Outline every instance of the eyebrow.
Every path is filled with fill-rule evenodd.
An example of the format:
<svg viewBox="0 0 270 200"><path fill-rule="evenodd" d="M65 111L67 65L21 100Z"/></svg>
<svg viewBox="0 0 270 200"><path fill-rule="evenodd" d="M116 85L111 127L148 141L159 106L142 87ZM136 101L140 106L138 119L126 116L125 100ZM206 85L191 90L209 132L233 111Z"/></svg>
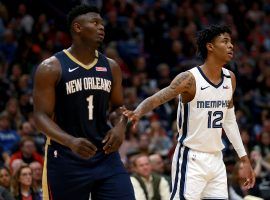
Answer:
<svg viewBox="0 0 270 200"><path fill-rule="evenodd" d="M222 39L225 40L231 40L231 38L226 36Z"/></svg>
<svg viewBox="0 0 270 200"><path fill-rule="evenodd" d="M103 22L105 21L101 18L97 17L93 17L89 20L91 21L95 20Z"/></svg>

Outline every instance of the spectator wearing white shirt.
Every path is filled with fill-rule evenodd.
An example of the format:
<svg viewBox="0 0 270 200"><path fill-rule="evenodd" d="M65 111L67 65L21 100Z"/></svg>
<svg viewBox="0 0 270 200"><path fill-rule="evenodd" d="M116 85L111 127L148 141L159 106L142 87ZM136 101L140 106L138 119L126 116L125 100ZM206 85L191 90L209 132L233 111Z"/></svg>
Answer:
<svg viewBox="0 0 270 200"><path fill-rule="evenodd" d="M168 200L170 197L170 189L169 184L164 177L161 176L152 172L152 169L149 158L147 155L141 154L135 157L133 161L133 167L134 173L131 177L131 181L134 189L136 200Z"/></svg>

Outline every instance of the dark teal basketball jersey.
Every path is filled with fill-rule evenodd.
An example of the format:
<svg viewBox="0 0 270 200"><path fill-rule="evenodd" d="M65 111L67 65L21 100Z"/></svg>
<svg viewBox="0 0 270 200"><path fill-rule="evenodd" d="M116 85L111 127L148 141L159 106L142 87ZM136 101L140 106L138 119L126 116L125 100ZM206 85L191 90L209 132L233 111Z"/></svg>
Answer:
<svg viewBox="0 0 270 200"><path fill-rule="evenodd" d="M65 131L69 134L75 137L80 137L87 138L100 149L101 147L101 142L110 128L107 122L107 113L112 83L112 75L108 60L104 55L96 51L96 59L89 65L85 65L80 62L68 52L65 50L55 54L56 58L60 61L62 71L60 80L56 88L55 120L56 123Z"/></svg>

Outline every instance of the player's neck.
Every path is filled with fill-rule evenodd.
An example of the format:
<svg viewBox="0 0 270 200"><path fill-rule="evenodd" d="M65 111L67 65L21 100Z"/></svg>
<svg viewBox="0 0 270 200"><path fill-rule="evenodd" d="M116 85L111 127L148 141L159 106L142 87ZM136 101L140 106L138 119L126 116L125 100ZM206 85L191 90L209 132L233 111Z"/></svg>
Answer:
<svg viewBox="0 0 270 200"><path fill-rule="evenodd" d="M96 57L96 49L87 47L82 45L76 45L72 44L70 48L69 48L66 50L70 53L78 60L82 63L87 65L88 64L92 62L93 62Z"/></svg>
<svg viewBox="0 0 270 200"><path fill-rule="evenodd" d="M222 68L224 65L224 63L218 62L214 60L210 59L206 59L206 61L204 63L201 67L201 69L202 69L204 73L209 79L210 80L215 83L216 81L217 83L219 82L221 78L221 74Z"/></svg>
<svg viewBox="0 0 270 200"><path fill-rule="evenodd" d="M222 67L227 63L224 63L224 60L216 59L212 56L208 56L205 61L203 65L206 66L208 66L206 67L213 71L221 71Z"/></svg>

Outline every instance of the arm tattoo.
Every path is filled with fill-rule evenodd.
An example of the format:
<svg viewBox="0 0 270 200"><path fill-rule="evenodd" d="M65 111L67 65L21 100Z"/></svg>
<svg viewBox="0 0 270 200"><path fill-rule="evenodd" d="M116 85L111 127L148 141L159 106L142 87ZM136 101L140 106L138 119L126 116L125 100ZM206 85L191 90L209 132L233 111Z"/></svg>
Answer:
<svg viewBox="0 0 270 200"><path fill-rule="evenodd" d="M165 88L159 92L157 97L160 104L162 104L170 100L175 97L179 94L177 90L177 89L185 80L186 82L185 88L190 88L193 82L194 81L192 76L191 76L189 72L185 72L177 76L172 82L169 87Z"/></svg>
<svg viewBox="0 0 270 200"><path fill-rule="evenodd" d="M158 106L172 99L178 95L179 94L179 90L178 89L180 85L184 83L183 87L186 89L191 88L194 83L194 79L189 72L185 72L181 74L180 74L173 80L169 86L161 90L152 96L146 99L139 105L135 111L136 112L141 116L157 107Z"/></svg>
<svg viewBox="0 0 270 200"><path fill-rule="evenodd" d="M189 77L191 77L190 74L191 73L185 72L181 74L182 75L177 76L175 80L174 80L170 86L172 90L174 90L185 80Z"/></svg>
<svg viewBox="0 0 270 200"><path fill-rule="evenodd" d="M170 87L166 87L168 88L165 88L158 93L157 95L157 99L159 102L159 104L162 104L170 100L172 97L177 95L174 89L173 91Z"/></svg>
<svg viewBox="0 0 270 200"><path fill-rule="evenodd" d="M189 76L189 79L188 79L186 84L185 87L187 89L193 88L192 87L195 83L195 81L193 77L194 76Z"/></svg>
<svg viewBox="0 0 270 200"><path fill-rule="evenodd" d="M140 105L136 108L135 112L136 112L141 116L142 116L146 113L154 109L153 103L151 102L150 98L145 99L142 103L138 104Z"/></svg>

